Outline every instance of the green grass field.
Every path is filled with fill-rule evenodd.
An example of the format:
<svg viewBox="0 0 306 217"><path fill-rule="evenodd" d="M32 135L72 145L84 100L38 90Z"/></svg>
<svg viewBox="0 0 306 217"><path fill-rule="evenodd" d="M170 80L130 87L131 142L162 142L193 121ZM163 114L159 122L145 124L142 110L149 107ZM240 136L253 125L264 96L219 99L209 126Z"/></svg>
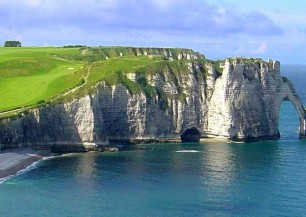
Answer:
<svg viewBox="0 0 306 217"><path fill-rule="evenodd" d="M168 61L161 55L165 52L171 52L174 54L181 51L192 53L192 50L172 49L163 48L153 49L149 48L113 47L97 47L93 48L85 47L71 47L67 48L59 47L28 47L10 48L0 47L0 118L7 117L24 110L47 103L57 103L70 100L74 98L80 97L94 91L95 84L100 81L104 81L109 85L123 84L133 93L139 91L143 91L147 96L152 97L158 95L164 95L149 85L145 79L141 79L135 82L128 79L126 74L132 72L140 74L157 73L161 73L170 70L174 73L182 71L187 71L187 63L190 60L180 60ZM150 51L152 55L144 55ZM197 61L206 61L204 58Z"/></svg>
<svg viewBox="0 0 306 217"><path fill-rule="evenodd" d="M82 77L82 72L81 68L85 66L88 62L66 60L58 57L64 54L67 55L72 55L76 54L80 51L75 48L70 49L66 48L13 48L6 48L0 47L0 112L22 107L34 105L47 100L68 89L75 87Z"/></svg>

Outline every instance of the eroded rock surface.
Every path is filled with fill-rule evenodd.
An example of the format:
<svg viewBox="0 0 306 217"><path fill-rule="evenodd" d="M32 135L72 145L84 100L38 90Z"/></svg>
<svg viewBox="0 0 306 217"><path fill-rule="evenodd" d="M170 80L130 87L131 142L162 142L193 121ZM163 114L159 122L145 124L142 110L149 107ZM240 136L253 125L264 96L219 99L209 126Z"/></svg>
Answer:
<svg viewBox="0 0 306 217"><path fill-rule="evenodd" d="M20 118L15 119L9 118L0 121L0 142L3 147L10 147L32 145L53 145L72 144L79 145L106 144L110 141L136 140L145 141L154 141L178 138L188 129L197 129L202 137L221 137L233 140L279 139L278 127L280 107L283 100L290 100L297 110L300 120L300 138L305 137L305 114L303 106L290 81L280 75L280 63L276 61L262 62L253 62L237 59L228 59L223 64L222 74L218 73L212 64L208 63L204 65L190 61L186 70L174 73L171 69L147 75L128 73L127 78L134 82L143 79L156 90L157 94L151 97L141 91L133 94L123 85L108 86L103 82L96 85L96 93L90 95L65 104L61 104L53 107L49 106L32 110Z"/></svg>

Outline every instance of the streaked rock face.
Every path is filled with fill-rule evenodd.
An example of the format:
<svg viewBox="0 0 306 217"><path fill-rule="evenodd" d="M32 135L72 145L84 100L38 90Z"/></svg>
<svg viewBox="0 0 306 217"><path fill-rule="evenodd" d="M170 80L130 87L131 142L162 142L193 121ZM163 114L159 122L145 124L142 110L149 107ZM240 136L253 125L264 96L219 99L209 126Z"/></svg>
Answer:
<svg viewBox="0 0 306 217"><path fill-rule="evenodd" d="M200 132L202 137L222 137L234 140L271 139L277 139L279 135L278 128L280 105L283 100L290 100L297 110L301 121L300 134L301 139L305 136L305 114L303 106L292 85L288 79L281 77L279 62L275 61L251 63L245 60L231 59L224 62L222 75L218 75L211 64L202 65L195 63L188 63L188 71L174 73L170 69L165 71L147 75L130 74L126 77L135 82L139 79L145 79L148 84L157 90L156 96L150 97L143 92L131 94L125 86L121 85L109 87L103 82L96 85L96 93L68 103L31 110L28 114L21 118L13 120L9 119L2 120L0 124L0 143L6 146L45 144L107 144L109 140L139 140L143 141L155 139L179 138L188 129L196 129Z"/></svg>

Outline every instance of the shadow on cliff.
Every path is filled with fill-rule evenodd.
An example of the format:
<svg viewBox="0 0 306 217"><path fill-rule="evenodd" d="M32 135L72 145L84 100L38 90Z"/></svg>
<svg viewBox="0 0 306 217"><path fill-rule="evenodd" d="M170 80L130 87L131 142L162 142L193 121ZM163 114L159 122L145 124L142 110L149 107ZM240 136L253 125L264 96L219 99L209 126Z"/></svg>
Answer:
<svg viewBox="0 0 306 217"><path fill-rule="evenodd" d="M41 109L30 112L23 117L15 120L12 118L6 119L4 124L2 121L2 127L0 127L1 143L3 144L3 148L14 148L30 146L39 146L49 148L54 144L67 144L82 143L82 140L80 136L76 125L74 122L74 117L68 114L64 107L65 106L61 104L54 107L49 106Z"/></svg>
<svg viewBox="0 0 306 217"><path fill-rule="evenodd" d="M106 129L106 134L111 142L113 138L114 139L128 139L133 132L128 131L130 125L128 121L127 109L128 103L128 98L130 97L126 91L127 89L121 85L116 86L114 90L110 87L103 85L102 90L98 92L97 100L99 103L100 111L95 111L102 114L103 118L104 126L105 131Z"/></svg>
<svg viewBox="0 0 306 217"><path fill-rule="evenodd" d="M79 134L78 129L74 121L75 120L73 114L69 114L66 110L63 104L61 104L54 107L47 107L40 110L38 116L32 113L31 113L24 119L23 124L23 130L24 138L23 143L28 144L46 144L75 143L82 143L82 140Z"/></svg>

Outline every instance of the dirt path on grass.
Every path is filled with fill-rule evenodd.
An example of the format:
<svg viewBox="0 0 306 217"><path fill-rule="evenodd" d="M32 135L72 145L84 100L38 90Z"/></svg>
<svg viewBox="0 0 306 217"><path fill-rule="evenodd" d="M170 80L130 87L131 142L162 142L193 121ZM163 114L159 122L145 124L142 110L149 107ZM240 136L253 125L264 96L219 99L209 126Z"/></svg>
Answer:
<svg viewBox="0 0 306 217"><path fill-rule="evenodd" d="M88 67L87 71L86 76L82 76L83 80L84 78L84 83L80 84L82 85L77 86L70 90L68 90L68 91L61 94L59 95L61 96L65 96L69 94L74 92L79 89L87 83L89 75L90 75L90 71L93 65L92 64Z"/></svg>

